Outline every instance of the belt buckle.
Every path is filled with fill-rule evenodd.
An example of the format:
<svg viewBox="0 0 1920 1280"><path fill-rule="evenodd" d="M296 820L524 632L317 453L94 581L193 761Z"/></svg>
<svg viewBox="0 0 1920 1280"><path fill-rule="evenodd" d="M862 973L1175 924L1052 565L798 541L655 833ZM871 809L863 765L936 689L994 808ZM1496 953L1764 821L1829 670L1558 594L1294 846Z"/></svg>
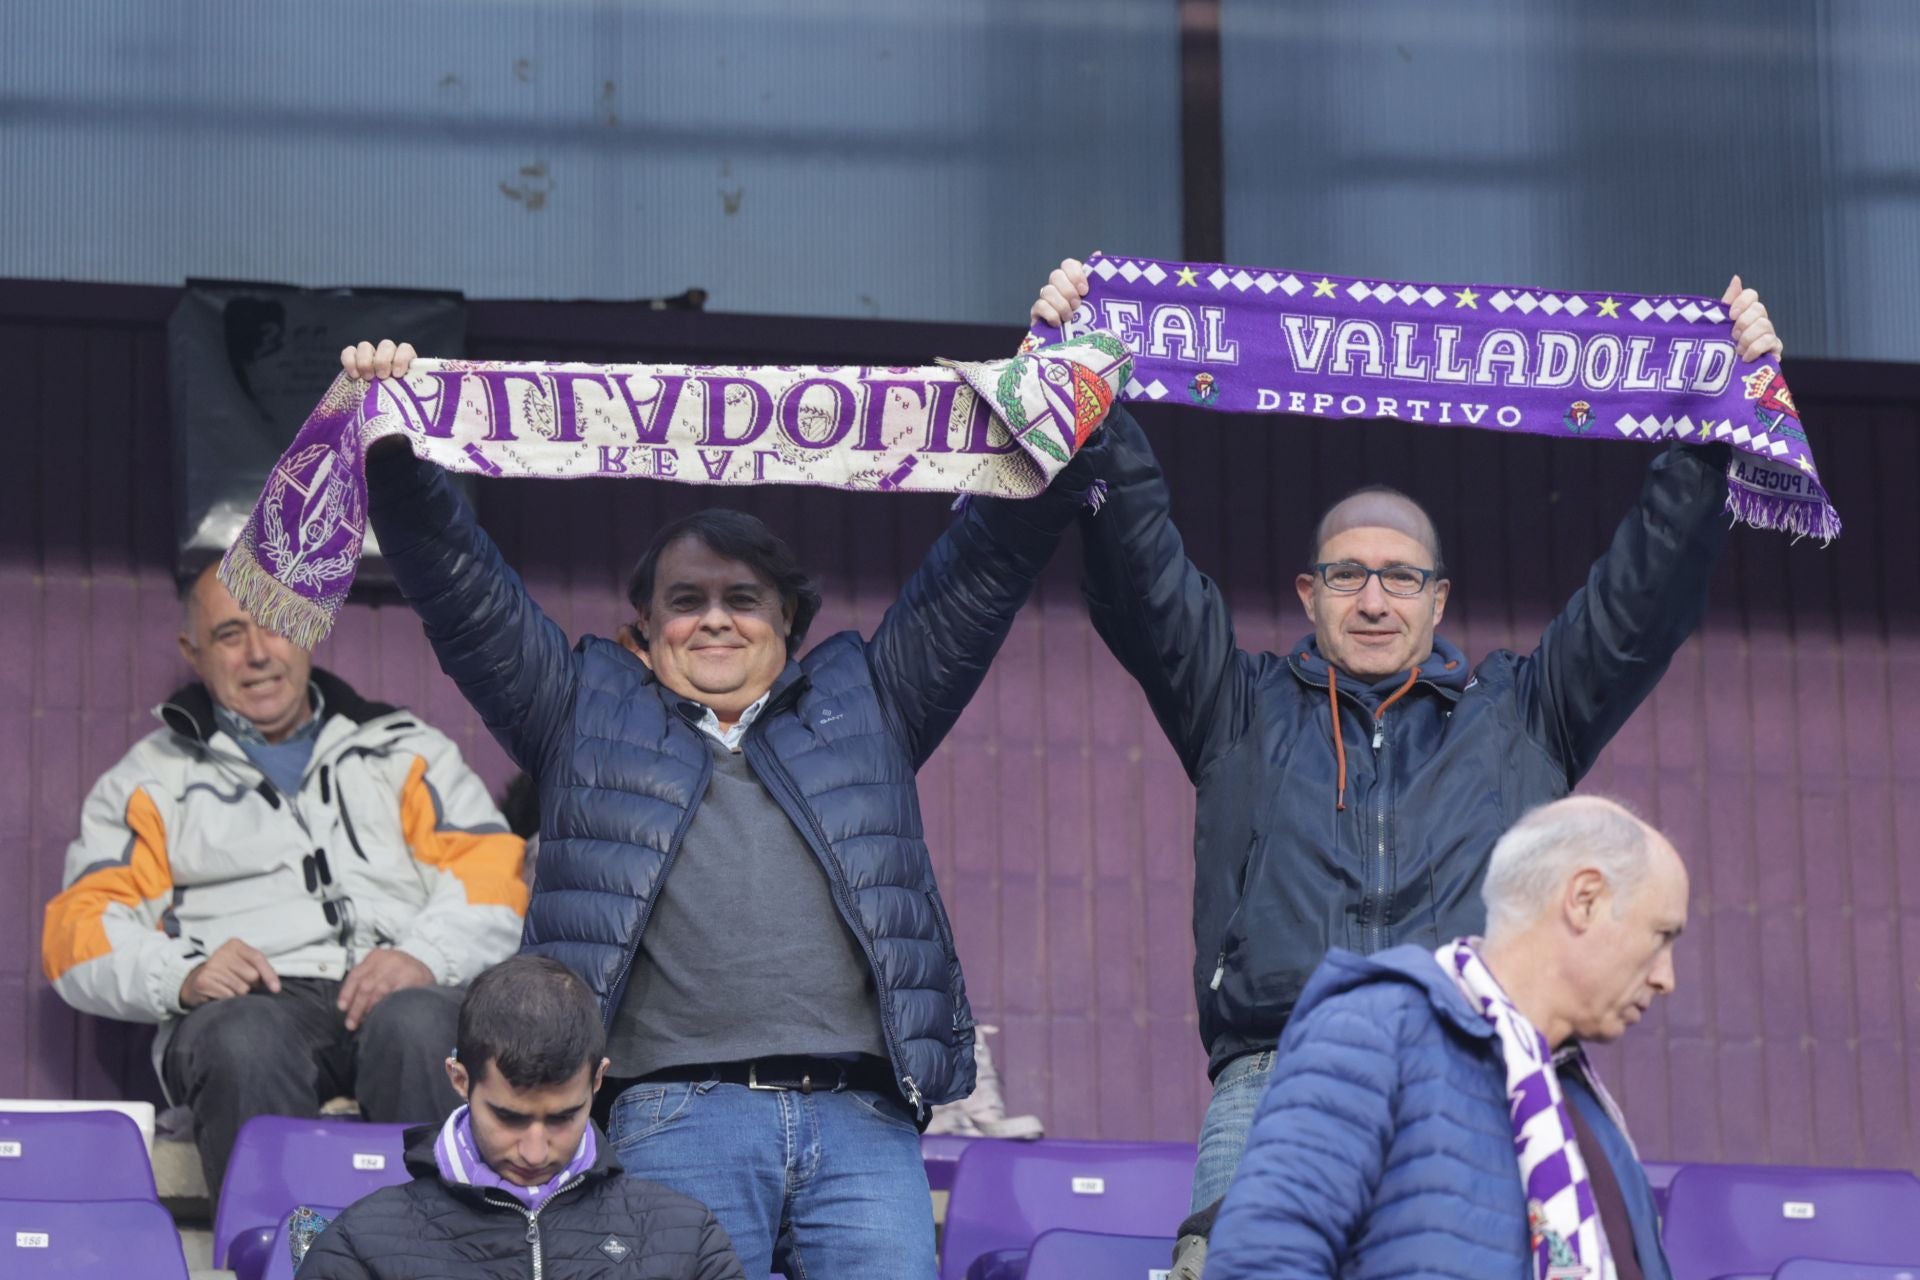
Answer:
<svg viewBox="0 0 1920 1280"><path fill-rule="evenodd" d="M813 1091L813 1082L810 1075L803 1073L798 1086L779 1084L761 1084L757 1078L757 1061L749 1063L747 1087L752 1090L769 1091L797 1091L809 1096Z"/></svg>

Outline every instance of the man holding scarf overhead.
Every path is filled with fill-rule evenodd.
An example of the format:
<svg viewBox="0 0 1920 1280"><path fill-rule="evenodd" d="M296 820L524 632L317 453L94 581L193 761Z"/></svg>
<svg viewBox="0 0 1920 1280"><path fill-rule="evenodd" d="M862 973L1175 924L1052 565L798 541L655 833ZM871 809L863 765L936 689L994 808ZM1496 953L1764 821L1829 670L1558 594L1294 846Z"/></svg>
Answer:
<svg viewBox="0 0 1920 1280"><path fill-rule="evenodd" d="M1196 788L1195 989L1214 1091L1202 1128L1192 1207L1203 1212L1226 1192L1289 1018L1309 975L1332 946L1367 954L1408 942L1430 947L1481 927L1479 888L1495 839L1526 810L1568 794L1653 686L1704 613L1711 571L1727 535L1728 445L1677 443L1653 460L1641 496L1590 573L1531 653L1497 652L1477 663L1437 634L1450 588L1433 522L1413 500L1379 486L1360 490L1324 513L1296 588L1313 632L1282 654L1241 651L1220 589L1186 556L1161 468L1137 422L1117 408L1108 418L1101 475L1109 489L1099 519L1083 520L1085 598L1097 631L1142 688ZM1740 357L1751 360L1782 349L1762 303L1736 276L1722 299ZM1031 311L1036 323L1059 326L1070 320L1091 286L1087 268L1071 258L1054 271ZM1200 1212L1182 1232L1183 1256L1207 1227Z"/></svg>
<svg viewBox="0 0 1920 1280"><path fill-rule="evenodd" d="M596 993L609 1029L610 1074L625 1082L611 1110L610 1137L626 1169L707 1203L728 1233L749 1275L767 1275L783 1235L805 1275L933 1277L934 1233L918 1135L932 1105L966 1096L974 1085L972 1013L923 835L914 776L961 714L1058 540L1086 499L1101 446L1097 436L1041 496L1020 502L973 496L868 639L846 632L801 649L821 598L784 543L751 515L710 509L665 528L642 556L629 583L637 651L591 636L574 645L538 607L440 471L393 438L375 444L366 463L373 527L441 662L517 762L538 780L542 849L523 945L568 964ZM413 352L384 342L343 351L346 372L362 378L404 374Z"/></svg>

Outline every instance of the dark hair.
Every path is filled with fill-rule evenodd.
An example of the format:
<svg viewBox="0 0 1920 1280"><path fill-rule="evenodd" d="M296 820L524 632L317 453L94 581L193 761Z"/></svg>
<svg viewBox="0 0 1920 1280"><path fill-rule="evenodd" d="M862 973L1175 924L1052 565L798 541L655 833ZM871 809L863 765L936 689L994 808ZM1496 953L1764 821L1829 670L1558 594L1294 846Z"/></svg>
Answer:
<svg viewBox="0 0 1920 1280"><path fill-rule="evenodd" d="M1324 544L1327 540L1326 528L1328 519L1337 508L1352 499L1365 496L1381 496L1403 501L1417 511L1425 522L1430 538L1430 548L1434 557L1433 571L1440 576L1445 576L1446 570L1437 525L1423 506L1409 495L1389 485L1375 483L1362 486L1346 494L1326 508L1314 526L1313 539L1306 562L1309 566L1318 561Z"/></svg>
<svg viewBox="0 0 1920 1280"><path fill-rule="evenodd" d="M684 537L694 537L717 555L744 563L778 590L784 607L792 613L787 642L789 655L796 653L821 605L821 596L808 574L802 569L790 547L758 518L734 509L709 508L672 522L660 530L637 562L628 579L627 596L636 613L649 606L653 593L658 562L666 547Z"/></svg>
<svg viewBox="0 0 1920 1280"><path fill-rule="evenodd" d="M595 1070L604 1056L606 1038L598 1001L577 974L551 958L521 954L488 968L471 984L460 1008L456 1055L475 1082L482 1078L490 1062L511 1086L522 1089L562 1084L573 1079L583 1066Z"/></svg>

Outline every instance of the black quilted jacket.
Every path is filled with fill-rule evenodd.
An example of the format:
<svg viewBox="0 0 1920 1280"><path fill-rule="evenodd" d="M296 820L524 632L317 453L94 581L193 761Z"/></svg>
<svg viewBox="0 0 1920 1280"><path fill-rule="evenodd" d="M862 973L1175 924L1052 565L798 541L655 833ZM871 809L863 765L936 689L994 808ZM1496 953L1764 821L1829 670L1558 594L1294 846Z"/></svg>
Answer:
<svg viewBox="0 0 1920 1280"><path fill-rule="evenodd" d="M502 1192L446 1183L438 1174L433 1155L437 1126L409 1130L406 1163L415 1180L374 1192L352 1205L316 1238L298 1273L298 1280L600 1280L744 1280L742 1268L723 1229L703 1205L658 1184L625 1175L604 1135L597 1134L599 1157L591 1170L532 1214Z"/></svg>
<svg viewBox="0 0 1920 1280"><path fill-rule="evenodd" d="M1653 460L1640 496L1587 578L1530 652L1495 651L1475 665L1442 638L1428 663L1371 688L1332 673L1310 637L1281 654L1240 650L1224 593L1191 562L1172 517L1168 485L1141 427L1117 405L1105 422L1099 476L1109 485L1103 510L1082 522L1088 612L1111 651L1140 684L1196 788L1194 978L1200 1029L1214 1075L1237 1056L1274 1047L1307 978L1332 946L1366 954L1409 942L1431 947L1485 925L1479 891L1494 841L1530 808L1566 795L1656 684L1705 611L1712 569L1726 540L1729 445L1676 445Z"/></svg>

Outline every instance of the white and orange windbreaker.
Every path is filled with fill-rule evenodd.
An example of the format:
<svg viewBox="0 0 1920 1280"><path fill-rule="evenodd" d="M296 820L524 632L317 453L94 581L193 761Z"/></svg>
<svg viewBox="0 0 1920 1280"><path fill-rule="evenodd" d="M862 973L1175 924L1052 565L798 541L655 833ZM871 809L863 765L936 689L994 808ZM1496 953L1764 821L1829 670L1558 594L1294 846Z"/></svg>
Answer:
<svg viewBox="0 0 1920 1280"><path fill-rule="evenodd" d="M165 1023L183 1013L178 991L190 971L221 944L236 936L265 953L281 976L339 978L374 947L393 946L424 962L441 984L462 984L517 950L528 894L522 879L523 842L508 832L482 781L465 765L452 742L409 712L363 701L344 682L316 669L324 716L297 796L283 796L216 721L205 687L191 684L154 712L165 727L147 736L97 782L84 803L80 836L68 850L62 891L46 909L42 947L45 972L65 1001L84 1012L122 1020Z"/></svg>

